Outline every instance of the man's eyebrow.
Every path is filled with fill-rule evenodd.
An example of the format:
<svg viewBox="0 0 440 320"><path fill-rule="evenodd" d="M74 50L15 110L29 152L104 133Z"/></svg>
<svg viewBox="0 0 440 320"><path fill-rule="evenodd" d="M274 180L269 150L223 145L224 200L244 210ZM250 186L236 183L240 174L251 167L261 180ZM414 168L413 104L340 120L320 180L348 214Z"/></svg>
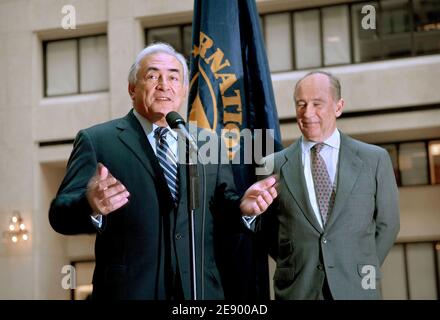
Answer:
<svg viewBox="0 0 440 320"><path fill-rule="evenodd" d="M325 102L325 100L320 98L314 98L312 99L311 100L311 101L316 102ZM296 98L295 103L305 102L305 100L303 99L297 99Z"/></svg>
<svg viewBox="0 0 440 320"><path fill-rule="evenodd" d="M160 71L159 68L155 67L148 67L147 70L147 72L152 71ZM170 68L166 70L170 72L175 72L179 73L180 70L175 68Z"/></svg>

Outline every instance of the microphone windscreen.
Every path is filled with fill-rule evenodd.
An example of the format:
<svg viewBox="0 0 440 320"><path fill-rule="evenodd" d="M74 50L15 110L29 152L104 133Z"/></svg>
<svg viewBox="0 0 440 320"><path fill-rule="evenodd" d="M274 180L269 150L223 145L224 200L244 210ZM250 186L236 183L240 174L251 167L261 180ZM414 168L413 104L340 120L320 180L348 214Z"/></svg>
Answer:
<svg viewBox="0 0 440 320"><path fill-rule="evenodd" d="M170 111L166 116L166 120L169 126L174 129L178 128L178 124L179 126L180 124L185 125L185 121L184 120L179 113L178 113L174 111Z"/></svg>

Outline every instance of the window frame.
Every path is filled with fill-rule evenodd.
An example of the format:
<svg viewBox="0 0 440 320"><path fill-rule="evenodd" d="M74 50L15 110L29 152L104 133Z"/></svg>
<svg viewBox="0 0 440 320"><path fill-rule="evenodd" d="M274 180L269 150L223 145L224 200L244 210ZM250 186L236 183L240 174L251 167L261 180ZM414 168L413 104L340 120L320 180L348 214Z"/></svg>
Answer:
<svg viewBox="0 0 440 320"><path fill-rule="evenodd" d="M104 92L108 92L109 88L101 90L81 91L81 75L80 46L80 40L86 38L106 36L107 38L107 52L108 50L108 40L107 33L101 33L97 34L89 35L79 37L65 38L60 38L42 41L43 51L43 83L44 81L43 90L43 97L46 98L62 97L78 95L83 94L87 94ZM48 65L47 56L47 45L50 43L62 41L66 41L69 40L75 40L76 53L77 69L77 88L78 88L76 92L59 94L47 95L48 82L48 78L47 69Z"/></svg>
<svg viewBox="0 0 440 320"><path fill-rule="evenodd" d="M179 32L178 36L181 44L181 48L178 48L174 47L175 50L183 54L186 59L187 59L187 63L189 64L191 52L187 53L183 51L184 43L184 29L190 25L192 29L192 22L187 22L189 23L171 24L163 25L151 27L144 28L144 41L145 45L149 45L148 38L149 34L148 34L151 30L160 29L164 29L168 28L177 27Z"/></svg>
<svg viewBox="0 0 440 320"><path fill-rule="evenodd" d="M260 15L265 43L267 43L266 25L265 20L266 16L284 13L290 13L290 28L292 36L290 38L292 50L292 69L276 71L270 71L274 74L285 72L309 70L311 69L352 65L398 59L436 54L440 54L440 50L438 53L417 53L415 42L414 19L414 0L407 0L406 8L409 12L410 54L402 56L386 57L383 46L382 20L383 4L391 0L375 0L378 4L376 15L376 32L379 38L380 48L380 59L367 60L355 62L354 43L353 39L354 35L353 28L354 24L353 19L353 7L373 2L370 0L356 2L344 2L335 4L331 4L319 6L312 6L305 8L286 10L277 10L264 13ZM334 64L324 64L324 50L323 27L323 17L322 10L327 7L347 6L348 7L349 47L350 52L348 54L350 59L348 63ZM296 57L297 53L294 45L295 41L294 34L294 13L309 10L319 10L319 15L320 37L321 64L315 67L297 68L296 61Z"/></svg>
<svg viewBox="0 0 440 320"><path fill-rule="evenodd" d="M429 147L429 142L440 141L440 137L438 138L422 139L404 140L396 142L397 141L383 142L376 144L381 147L385 145L393 145L396 147L397 157L397 167L398 177L396 177L396 181L399 187L411 187L428 186L432 186L440 184L438 183L434 184L432 178L432 171L431 173L432 168L430 152ZM427 172L428 180L427 178L428 184L414 184L406 185L402 184L401 176L400 151L400 145L407 143L424 143L424 148L427 156L426 157Z"/></svg>

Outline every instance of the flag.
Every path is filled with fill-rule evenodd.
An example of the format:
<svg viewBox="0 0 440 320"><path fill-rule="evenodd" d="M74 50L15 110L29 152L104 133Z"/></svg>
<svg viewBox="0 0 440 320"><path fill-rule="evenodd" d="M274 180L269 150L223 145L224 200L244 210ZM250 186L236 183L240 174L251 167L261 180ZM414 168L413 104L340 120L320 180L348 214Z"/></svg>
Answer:
<svg viewBox="0 0 440 320"><path fill-rule="evenodd" d="M227 148L227 154L231 162L239 158L239 165L232 165L236 187L241 195L256 179L254 165L258 159L252 158L251 162L243 160L249 160L250 153L255 155L255 148L249 149L249 145L244 146L246 140L239 134L244 131L252 133L253 144L262 147L262 155L281 149L281 138L277 113L269 69L255 0L195 0L194 7L192 38L192 50L190 58L190 81L188 107L188 118L190 122L197 122L197 126L219 134ZM224 240L226 258L222 270L226 298L237 299L267 299L269 295L267 256L266 250L260 250L260 244L254 233L244 228L241 232L230 234L228 239ZM257 129L272 129L270 137L265 140L267 132L261 132Z"/></svg>

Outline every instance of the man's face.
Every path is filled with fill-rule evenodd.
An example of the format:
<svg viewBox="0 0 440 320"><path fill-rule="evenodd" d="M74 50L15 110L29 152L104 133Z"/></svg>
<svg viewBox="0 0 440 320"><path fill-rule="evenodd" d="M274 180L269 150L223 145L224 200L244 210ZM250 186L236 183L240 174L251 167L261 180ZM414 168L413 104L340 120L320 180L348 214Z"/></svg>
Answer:
<svg viewBox="0 0 440 320"><path fill-rule="evenodd" d="M178 111L186 95L187 89L184 84L182 64L173 56L166 53L155 53L146 57L141 61L137 76L136 85L129 84L129 92L135 109L152 123L155 123L161 126L166 126L165 116L172 111Z"/></svg>
<svg viewBox="0 0 440 320"><path fill-rule="evenodd" d="M301 81L297 89L295 99L297 119L298 125L304 137L312 141L319 142L323 142L333 133L336 128L336 119L341 115L344 103L343 98L335 102L332 92L329 79L326 75L320 74L312 74Z"/></svg>

